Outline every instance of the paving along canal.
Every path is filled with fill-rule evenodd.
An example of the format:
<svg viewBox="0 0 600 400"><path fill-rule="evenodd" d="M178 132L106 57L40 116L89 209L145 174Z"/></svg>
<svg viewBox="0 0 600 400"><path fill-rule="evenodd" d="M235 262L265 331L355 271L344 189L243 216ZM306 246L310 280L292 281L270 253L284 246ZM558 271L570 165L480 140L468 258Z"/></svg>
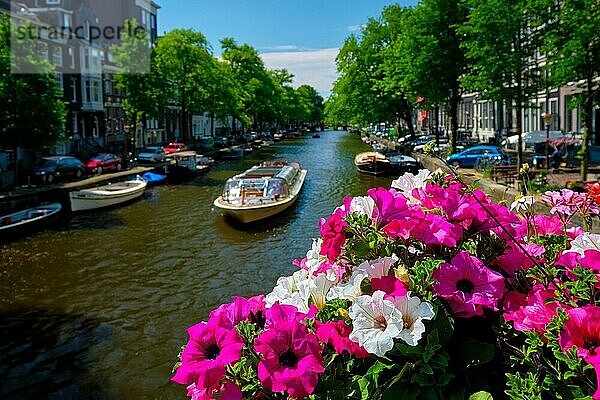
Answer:
<svg viewBox="0 0 600 400"><path fill-rule="evenodd" d="M392 178L376 178L356 173L353 162L355 154L369 149L357 135L329 130L316 139L308 135L276 144L248 155L243 160L219 162L209 173L186 184L161 186L149 189L141 200L121 208L75 216L65 225L0 247L0 338L0 399L185 399L185 388L169 381L180 346L187 342L186 328L208 317L207 313L235 295L246 296L270 292L279 276L293 273L292 259L303 257L311 245L310 238L318 236L318 219L329 214L342 203L343 196L365 195L367 188L378 186L389 187ZM261 161L269 160L298 161L309 172L297 204L276 217L248 226L232 225L214 212L212 202L220 193L226 179Z"/></svg>

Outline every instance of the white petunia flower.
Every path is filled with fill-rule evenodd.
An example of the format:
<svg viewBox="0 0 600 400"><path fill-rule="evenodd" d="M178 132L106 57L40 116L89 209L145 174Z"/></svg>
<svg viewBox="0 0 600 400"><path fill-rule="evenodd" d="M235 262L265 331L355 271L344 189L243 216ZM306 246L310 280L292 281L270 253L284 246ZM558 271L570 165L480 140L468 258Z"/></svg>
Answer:
<svg viewBox="0 0 600 400"><path fill-rule="evenodd" d="M309 302L310 292L308 282L308 272L302 269L295 272L292 276L279 278L276 285L271 293L267 294L265 297L266 308L271 308L276 301L282 304L292 305L298 308L299 312L306 313L309 311L308 300Z"/></svg>
<svg viewBox="0 0 600 400"><path fill-rule="evenodd" d="M407 292L406 296L397 297L392 300L396 308L401 312L403 321L403 328L398 337L411 346L416 346L425 331L425 326L422 321L425 320L430 320L435 316L432 305L426 302L421 302L419 298L415 297L411 297L411 292Z"/></svg>
<svg viewBox="0 0 600 400"><path fill-rule="evenodd" d="M366 215L370 218L372 218L375 205L373 198L366 196L359 196L352 198L350 205L349 213L357 213L362 215Z"/></svg>
<svg viewBox="0 0 600 400"><path fill-rule="evenodd" d="M321 273L316 276L311 276L307 279L309 292L315 306L320 310L324 307L328 294L330 290L338 281L338 277L333 270L329 270L325 273Z"/></svg>
<svg viewBox="0 0 600 400"><path fill-rule="evenodd" d="M594 234L586 232L579 236L574 239L571 243L571 248L564 252L574 252L578 253L583 256L586 250L596 250L600 251L600 234Z"/></svg>
<svg viewBox="0 0 600 400"><path fill-rule="evenodd" d="M328 257L320 254L320 253L323 240L320 238L317 240L313 239L312 248L306 254L306 265L308 269L309 274L314 273L319 267L322 263L328 261Z"/></svg>
<svg viewBox="0 0 600 400"><path fill-rule="evenodd" d="M526 211L535 201L535 200L534 196L524 196L518 195L512 203L510 209L516 212Z"/></svg>
<svg viewBox="0 0 600 400"><path fill-rule="evenodd" d="M354 271L347 283L337 285L331 288L331 289L327 295L327 300L337 299L341 299L354 300L358 297L362 295L361 285L364 279L368 277L368 273L361 271Z"/></svg>
<svg viewBox="0 0 600 400"><path fill-rule="evenodd" d="M375 260L370 261L366 261L361 264L357 267L357 270L366 272L370 278L380 278L388 275L391 267L399 260L397 256L393 253L392 257L385 257Z"/></svg>
<svg viewBox="0 0 600 400"><path fill-rule="evenodd" d="M397 309L392 301L384 299L385 292L381 291L375 291L372 296L364 295L357 298L349 309L349 315L352 320L353 330L350 334L349 338L364 347L367 352L378 356L382 356L394 347L394 338L399 337L403 329L403 321L401 312Z"/></svg>
<svg viewBox="0 0 600 400"><path fill-rule="evenodd" d="M405 173L397 179L393 181L391 187L400 191L406 197L412 202L416 202L416 199L412 195L413 189L418 188L424 188L426 183L425 182L429 177L432 172L426 169L421 169L416 176L410 172Z"/></svg>

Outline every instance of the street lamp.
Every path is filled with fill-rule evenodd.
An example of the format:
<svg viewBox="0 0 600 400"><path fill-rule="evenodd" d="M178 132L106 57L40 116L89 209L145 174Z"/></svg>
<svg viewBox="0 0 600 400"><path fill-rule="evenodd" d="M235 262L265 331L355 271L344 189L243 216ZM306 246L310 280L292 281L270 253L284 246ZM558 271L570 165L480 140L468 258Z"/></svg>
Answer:
<svg viewBox="0 0 600 400"><path fill-rule="evenodd" d="M547 112L543 114L542 115L546 129L546 168L549 172L550 169L549 156L549 141L550 137L549 134L550 126L552 123L553 119L553 115L551 112Z"/></svg>

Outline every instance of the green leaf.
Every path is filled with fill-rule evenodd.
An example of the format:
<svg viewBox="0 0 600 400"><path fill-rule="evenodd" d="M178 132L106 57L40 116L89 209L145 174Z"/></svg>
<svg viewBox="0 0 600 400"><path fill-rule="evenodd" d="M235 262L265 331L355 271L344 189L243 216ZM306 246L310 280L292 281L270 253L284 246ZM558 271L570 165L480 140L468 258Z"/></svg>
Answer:
<svg viewBox="0 0 600 400"><path fill-rule="evenodd" d="M405 400L415 400L420 393L420 389L416 386L400 382L397 382L391 386L384 391L381 398L383 400L396 400L400 399Z"/></svg>
<svg viewBox="0 0 600 400"><path fill-rule="evenodd" d="M470 368L487 363L493 359L495 351L495 347L492 344L483 342L473 338L466 338L459 343L458 348L458 358L457 363L464 369Z"/></svg>
<svg viewBox="0 0 600 400"><path fill-rule="evenodd" d="M473 394L467 399L470 400L493 400L493 398L491 394L487 392L483 391L481 391Z"/></svg>

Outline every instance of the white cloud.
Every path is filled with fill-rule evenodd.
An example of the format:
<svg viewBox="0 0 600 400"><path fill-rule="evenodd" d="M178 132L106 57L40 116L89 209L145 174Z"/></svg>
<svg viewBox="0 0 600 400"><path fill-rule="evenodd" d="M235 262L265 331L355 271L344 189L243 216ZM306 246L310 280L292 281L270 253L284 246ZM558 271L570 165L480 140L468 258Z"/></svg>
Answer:
<svg viewBox="0 0 600 400"><path fill-rule="evenodd" d="M258 47L259 50L266 52L272 52L299 51L303 50L303 49L296 45L277 45L279 46L267 47L269 46L262 47Z"/></svg>
<svg viewBox="0 0 600 400"><path fill-rule="evenodd" d="M297 87L304 84L310 85L325 97L327 97L331 91L333 83L337 77L335 59L339 51L339 48L327 48L329 49L264 53L260 55L264 62L267 69L280 69L284 68L294 75L293 87Z"/></svg>
<svg viewBox="0 0 600 400"><path fill-rule="evenodd" d="M367 25L362 24L360 25L352 25L347 27L348 31L353 32L355 32L363 30L366 26Z"/></svg>

